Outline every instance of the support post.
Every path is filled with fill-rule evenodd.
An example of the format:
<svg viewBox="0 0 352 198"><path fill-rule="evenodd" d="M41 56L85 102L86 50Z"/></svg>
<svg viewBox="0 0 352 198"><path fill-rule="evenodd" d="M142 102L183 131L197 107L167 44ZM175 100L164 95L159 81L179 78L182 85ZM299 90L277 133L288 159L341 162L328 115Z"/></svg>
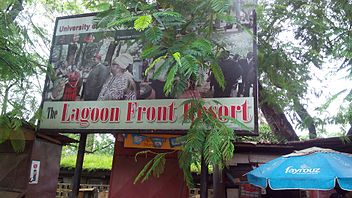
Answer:
<svg viewBox="0 0 352 198"><path fill-rule="evenodd" d="M81 176L83 163L85 150L86 145L87 135L86 133L81 133L80 136L79 146L77 155L76 164L74 175L72 181L72 191L70 195L70 198L77 198L78 196L79 191L80 183Z"/></svg>
<svg viewBox="0 0 352 198"><path fill-rule="evenodd" d="M201 161L201 170L200 187L200 198L208 198L208 167L206 163L203 155L202 154Z"/></svg>
<svg viewBox="0 0 352 198"><path fill-rule="evenodd" d="M222 169L221 171L218 165L214 165L213 168L213 197L220 198L224 198L225 196L225 187L223 182L222 181Z"/></svg>

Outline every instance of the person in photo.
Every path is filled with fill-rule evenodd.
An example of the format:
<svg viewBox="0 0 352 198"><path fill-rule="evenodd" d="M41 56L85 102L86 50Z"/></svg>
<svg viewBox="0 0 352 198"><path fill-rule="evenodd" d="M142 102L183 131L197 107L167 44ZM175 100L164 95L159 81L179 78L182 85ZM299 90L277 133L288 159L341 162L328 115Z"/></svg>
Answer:
<svg viewBox="0 0 352 198"><path fill-rule="evenodd" d="M75 64L75 59L78 47L78 43L80 36L78 34L74 34L71 42L68 46L68 51L66 60L68 64L68 65L72 65Z"/></svg>
<svg viewBox="0 0 352 198"><path fill-rule="evenodd" d="M100 54L96 54L93 58L94 64L92 67L91 71L89 73L88 78L87 76L85 80L84 78L84 100L87 101L95 101L97 100L105 81L109 76L109 71L108 67L102 64L101 61L102 58Z"/></svg>
<svg viewBox="0 0 352 198"><path fill-rule="evenodd" d="M110 68L111 72L110 76L106 82L105 82L99 95L98 100L136 100L136 85L131 74L127 70L128 67L133 64L133 58L130 54L124 53L114 59L112 63Z"/></svg>
<svg viewBox="0 0 352 198"><path fill-rule="evenodd" d="M65 87L63 98L64 101L76 101L78 94L80 86L81 75L80 74L75 65L72 65L71 68L70 72L67 75L67 81Z"/></svg>

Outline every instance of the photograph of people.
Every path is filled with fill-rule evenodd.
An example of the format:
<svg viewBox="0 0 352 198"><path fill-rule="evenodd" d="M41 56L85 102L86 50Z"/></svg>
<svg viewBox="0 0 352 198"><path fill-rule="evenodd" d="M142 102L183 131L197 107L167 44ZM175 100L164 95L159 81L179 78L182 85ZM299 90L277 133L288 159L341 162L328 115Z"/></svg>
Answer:
<svg viewBox="0 0 352 198"><path fill-rule="evenodd" d="M128 72L127 68L133 64L133 57L127 53L124 53L115 58L114 58L112 62L110 67L111 73L109 78L105 82L99 95L98 100L132 100L136 99L136 86L133 80L132 74Z"/></svg>
<svg viewBox="0 0 352 198"><path fill-rule="evenodd" d="M71 42L68 46L68 53L67 51L66 62L67 60L68 65L72 65L75 64L75 58L77 54L78 46L78 44L80 37L78 34L74 34Z"/></svg>
<svg viewBox="0 0 352 198"><path fill-rule="evenodd" d="M80 89L80 85L81 76L75 65L72 65L70 70L67 75L67 80L64 91L63 100L66 101L74 101L77 99L78 93Z"/></svg>
<svg viewBox="0 0 352 198"><path fill-rule="evenodd" d="M242 69L239 65L236 59L230 57L230 52L228 51L223 51L220 56L219 65L223 73L225 81L225 85L224 89L221 88L219 84L215 79L214 75L211 75L210 80L214 85L214 93L213 97L215 98L226 97L230 97L234 89L236 89L236 85L242 73Z"/></svg>
<svg viewBox="0 0 352 198"><path fill-rule="evenodd" d="M51 59L55 75L51 76L47 84L48 92L45 96L47 100L56 101L73 101L132 100L157 99L188 98L192 95L196 97L207 98L240 97L251 97L255 94L256 69L253 45L253 38L249 32L253 26L252 5L256 4L253 0L233 0L228 11L232 16L235 22L231 25L229 21L216 21L214 25L216 33L212 39L218 44L216 49L218 64L224 76L224 89L219 85L211 69L207 68L199 69L200 78L183 83L185 90L181 93L164 94L164 86L167 80L167 75L173 65L165 63L167 59L161 59L145 73L146 69L159 57L147 58L142 57L143 44L137 39L126 39L123 31L110 31L75 33L56 36Z"/></svg>
<svg viewBox="0 0 352 198"><path fill-rule="evenodd" d="M84 95L83 97L85 101L95 101L97 100L105 81L109 76L109 68L101 63L101 56L100 54L96 54L92 59L93 59L94 63L88 76L85 80L84 85L83 93Z"/></svg>

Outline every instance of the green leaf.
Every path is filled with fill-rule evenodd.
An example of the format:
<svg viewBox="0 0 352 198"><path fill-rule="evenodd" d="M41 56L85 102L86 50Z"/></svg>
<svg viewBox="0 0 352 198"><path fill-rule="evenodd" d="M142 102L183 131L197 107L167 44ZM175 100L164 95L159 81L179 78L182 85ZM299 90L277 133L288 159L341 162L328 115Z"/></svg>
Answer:
<svg viewBox="0 0 352 198"><path fill-rule="evenodd" d="M107 26L108 28L115 27L119 27L126 24L127 23L134 21L137 18L135 17L129 16L125 18L121 18L117 20L114 20L108 23Z"/></svg>
<svg viewBox="0 0 352 198"><path fill-rule="evenodd" d="M12 130L6 127L2 127L0 130L0 144L8 140L9 140L10 135Z"/></svg>
<svg viewBox="0 0 352 198"><path fill-rule="evenodd" d="M10 135L10 139L11 143L12 146L16 153L17 152L23 152L25 148L25 139L24 134L22 130L18 129L19 130L13 130Z"/></svg>
<svg viewBox="0 0 352 198"><path fill-rule="evenodd" d="M176 52L172 54L172 55L180 67L182 67L181 60L180 61L181 55L179 52Z"/></svg>
<svg viewBox="0 0 352 198"><path fill-rule="evenodd" d="M134 22L134 29L136 29L138 31L142 31L147 28L149 27L149 26L152 22L152 16L150 15L145 15L138 17Z"/></svg>
<svg viewBox="0 0 352 198"><path fill-rule="evenodd" d="M180 13L171 11L162 11L164 12L159 12L153 13L153 17L164 27L168 28L169 27L179 26L185 23L186 23L186 21L182 15Z"/></svg>
<svg viewBox="0 0 352 198"><path fill-rule="evenodd" d="M163 55L165 56L161 56L153 61L148 67L145 71L145 75L147 75L147 74L155 65L156 64L160 62L160 61L165 59L167 56L168 55Z"/></svg>
<svg viewBox="0 0 352 198"><path fill-rule="evenodd" d="M154 44L156 44L162 39L163 33L161 29L158 27L154 26L149 28L145 31L145 36L147 40L148 40Z"/></svg>
<svg viewBox="0 0 352 198"><path fill-rule="evenodd" d="M194 187L193 178L191 173L192 155L188 150L184 150L183 148L183 150L179 152L179 165L183 172L186 183L189 188L190 188Z"/></svg>
<svg viewBox="0 0 352 198"><path fill-rule="evenodd" d="M144 50L142 52L142 58L148 59L147 58L153 59L151 58L157 57L161 55L163 55L167 52L164 50L160 48L162 47L158 46L151 46L148 48L144 48Z"/></svg>
<svg viewBox="0 0 352 198"><path fill-rule="evenodd" d="M190 46L190 48L194 49L200 52L201 52L202 56L206 56L212 53L212 49L213 47L209 40L205 39L196 39Z"/></svg>
<svg viewBox="0 0 352 198"><path fill-rule="evenodd" d="M187 79L192 75L194 76L198 76L199 70L199 63L197 59L193 56L188 54L188 55L185 56L180 59L182 60L180 60L182 68L181 68L184 75Z"/></svg>
<svg viewBox="0 0 352 198"><path fill-rule="evenodd" d="M225 81L223 73L219 65L214 61L210 64L210 66L211 70L215 78L219 84L222 89L226 88L225 87Z"/></svg>
<svg viewBox="0 0 352 198"><path fill-rule="evenodd" d="M165 155L168 153L157 153L155 157L148 162L139 173L135 179L134 182L135 185L140 179L142 184L145 181L153 174L153 176L158 177L164 172L165 162L166 162Z"/></svg>
<svg viewBox="0 0 352 198"><path fill-rule="evenodd" d="M156 79L161 75L166 75L166 72L164 71L168 71L171 65L173 65L175 63L173 58L169 57L170 58L167 58L165 62L153 73L153 78Z"/></svg>
<svg viewBox="0 0 352 198"><path fill-rule="evenodd" d="M2 10L6 10L14 1L15 0L2 0L0 3L0 8L1 12Z"/></svg>
<svg viewBox="0 0 352 198"><path fill-rule="evenodd" d="M97 10L101 11L105 11L110 9L111 7L112 6L108 3L101 3L97 5L96 8Z"/></svg>
<svg viewBox="0 0 352 198"><path fill-rule="evenodd" d="M164 86L164 91L166 95L170 94L172 89L174 80L175 80L175 76L178 70L178 69L177 65L173 65L169 72L168 71L166 82Z"/></svg>
<svg viewBox="0 0 352 198"><path fill-rule="evenodd" d="M229 8L230 1L228 0L211 0L210 3L211 8L216 12L224 12L228 10Z"/></svg>

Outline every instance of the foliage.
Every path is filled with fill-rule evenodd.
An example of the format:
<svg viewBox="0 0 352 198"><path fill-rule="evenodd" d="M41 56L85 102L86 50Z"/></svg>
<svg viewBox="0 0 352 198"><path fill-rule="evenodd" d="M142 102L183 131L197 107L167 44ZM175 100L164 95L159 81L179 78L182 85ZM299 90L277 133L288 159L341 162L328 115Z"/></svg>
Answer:
<svg viewBox="0 0 352 198"><path fill-rule="evenodd" d="M106 155L110 155L112 156L114 152L114 137L110 134L89 134L88 136L86 147L86 152L87 154ZM69 145L65 145L62 150L62 157L67 156L74 155L77 153L78 149L78 143L72 143ZM65 134L69 137L73 139L79 140L79 135L77 134ZM89 139L92 141L88 141Z"/></svg>
<svg viewBox="0 0 352 198"><path fill-rule="evenodd" d="M190 168L191 164L198 164L203 156L207 165L213 166L218 165L221 169L225 167L227 161L233 157L234 149L233 141L236 139L233 130L216 118L215 112L211 108L207 109L204 109L205 102L201 100L190 100L186 103L191 103L191 107L186 117L193 121L192 122L191 126L186 135L180 138L183 143L181 152L179 154L179 164L183 171L186 181L189 186L192 186L192 178Z"/></svg>
<svg viewBox="0 0 352 198"><path fill-rule="evenodd" d="M36 111L39 106L35 93L41 93L41 89L38 84L40 77L45 71L43 66L44 60L35 49L37 48L33 34L38 38L45 38L40 28L34 25L30 17L26 17L20 13L24 7L24 1L7 0L0 3L0 103L1 107L0 118L1 125L0 134L0 143L9 139L13 147L17 151L22 151L24 148L24 136L21 128L23 121L35 122L38 115Z"/></svg>
<svg viewBox="0 0 352 198"><path fill-rule="evenodd" d="M4 142L9 140L11 143L13 149L17 152L21 152L24 150L25 146L24 135L22 129L22 120L17 118L14 118L10 116L4 115L5 116L0 116L0 144Z"/></svg>
<svg viewBox="0 0 352 198"><path fill-rule="evenodd" d="M22 5L18 5L17 1L7 1L6 9L0 10L0 80L0 93L2 109L0 115L4 115L10 112L10 115L27 120L33 115L33 109L37 109L36 98L31 93L35 90L33 86L33 81L39 75L43 74L43 70L42 63L44 62L40 55L36 51L26 50L31 46L35 45L29 35L29 28L23 25L17 20L18 14L22 9Z"/></svg>
<svg viewBox="0 0 352 198"><path fill-rule="evenodd" d="M265 95L268 102L280 105L281 109L290 110L294 112L298 112L300 107L299 101L304 101L307 92L308 81L311 77L310 68L315 67L322 69L322 63L329 59L342 60L343 64L339 68L351 68L351 36L350 25L352 20L351 15L346 13L351 13L351 2L347 0L317 1L312 0L302 1L274 0L276 1L265 1L258 7L258 21L260 29L258 37L259 43L259 54L258 56L260 76L260 80L265 88ZM309 119L301 118L300 122L305 128L312 122L316 125L323 125L328 122L338 122L339 118L345 117L344 114L349 114L347 109L341 109L341 113L337 117L333 117L328 120L322 120L317 118ZM284 36L288 37L292 36L292 39L277 39ZM346 123L343 118L340 123ZM347 96L346 101L348 103Z"/></svg>
<svg viewBox="0 0 352 198"><path fill-rule="evenodd" d="M98 25L116 28L133 28L139 31L143 31L143 36L140 38L144 44L143 47L142 58L154 60L145 71L147 72L154 68L157 63L161 63L159 69L155 72L153 77L156 78L163 71L167 71L166 82L164 88L165 94L170 94L176 97L183 93L187 87L189 80L197 81L202 78L200 70L211 70L219 84L224 87L224 77L218 63L218 55L223 47L212 39L213 33L213 25L217 19L225 19L228 13L230 1L226 0L219 0L173 1L162 0L151 3L136 1L115 1L110 10L97 14L100 18ZM229 128L217 119L212 109L204 109L205 101L193 99L189 101L192 105L188 115L191 120L185 120L192 123L190 129L182 139L184 143L182 149L179 154L179 164L184 174L186 182L190 186L192 185L191 164L199 164L202 156L204 157L206 165L219 165L222 169L225 165L226 161L232 158L234 150L233 139L234 141L234 134L233 129ZM159 176L163 171L166 153L159 153L150 161L149 161L136 178L135 182L141 180L142 182L152 175Z"/></svg>
<svg viewBox="0 0 352 198"><path fill-rule="evenodd" d="M135 161L137 161L137 156L141 154L146 154L151 153L156 154L154 158L147 163L137 176L134 181L134 184L136 184L140 179L142 183L148 179L151 175L158 178L164 171L165 165L166 160L165 157L168 153L156 153L149 150L146 151L142 151L137 153L135 157Z"/></svg>
<svg viewBox="0 0 352 198"><path fill-rule="evenodd" d="M202 155L204 156L207 166L213 166L217 165L221 168L225 167L227 161L233 157L234 149L233 141L235 140L235 135L232 129L217 119L215 113L212 108L204 109L203 106L207 103L202 100L193 99L184 102L186 103L190 103L191 107L186 116L189 120L185 120L185 122L192 122L190 129L185 136L180 137L179 141L183 142L182 148L179 154L179 163L180 167L183 171L186 182L188 186L193 186L193 179L191 174L192 170L191 167L197 167L200 163ZM150 161L146 165L141 171L135 179L135 183L142 179L142 183L152 175L152 174L158 177L164 170L165 159L166 153L156 153L155 157ZM150 153L152 151L145 151L138 154ZM218 104L218 102L214 101L212 103Z"/></svg>
<svg viewBox="0 0 352 198"><path fill-rule="evenodd" d="M84 157L83 168L84 170L93 171L99 169L107 170L111 170L113 157L112 155L96 154L86 154ZM61 159L60 165L62 168L73 169L75 168L76 160L77 156L75 155L70 155L66 156L62 156Z"/></svg>
<svg viewBox="0 0 352 198"><path fill-rule="evenodd" d="M189 6L179 6L180 2L164 1L149 4L140 2L133 2L116 1L112 8L98 15L100 17L99 26L117 27L133 27L137 30L142 31L144 30L142 38L144 45L142 58L153 59L154 61L147 70L148 71L154 67L156 63L162 61L162 65L154 75L155 78L162 70L167 70L167 80L164 89L165 93L172 94L176 96L182 93L187 87L187 83L190 78L196 80L200 78L199 69L211 69L222 86L224 83L224 78L217 63L217 53L221 47L216 45L211 39L211 34L212 30L208 28L208 24L212 24L216 18L218 12L224 14L228 4L222 4L216 1L208 1L208 5L204 4L204 1L190 1L186 3L191 7L198 7L194 10L184 9ZM204 17L206 13L215 15L211 17ZM201 16L203 22L200 23Z"/></svg>
<svg viewBox="0 0 352 198"><path fill-rule="evenodd" d="M270 126L267 124L262 123L262 124L259 125L259 136L247 137L236 137L236 141L249 141L261 143L268 143L272 144L281 143L286 143L286 139L277 135L273 133L272 132Z"/></svg>

